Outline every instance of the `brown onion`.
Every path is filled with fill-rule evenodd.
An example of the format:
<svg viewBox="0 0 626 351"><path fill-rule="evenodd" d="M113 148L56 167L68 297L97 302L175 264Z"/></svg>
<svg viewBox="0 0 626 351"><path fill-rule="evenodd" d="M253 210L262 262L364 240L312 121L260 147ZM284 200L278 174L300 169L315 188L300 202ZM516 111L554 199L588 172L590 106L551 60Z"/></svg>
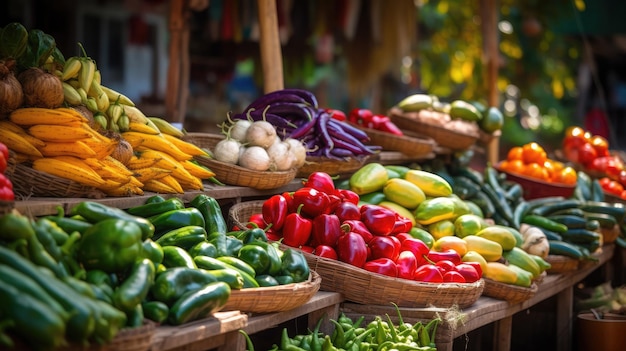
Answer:
<svg viewBox="0 0 626 351"><path fill-rule="evenodd" d="M24 93L25 105L30 107L53 108L60 107L64 101L64 94L61 80L56 76L41 69L36 67L32 67L25 70L18 75L18 79L21 84Z"/></svg>
<svg viewBox="0 0 626 351"><path fill-rule="evenodd" d="M24 100L24 96L21 84L10 69L4 62L0 62L0 117L7 115L11 112L22 106Z"/></svg>
<svg viewBox="0 0 626 351"><path fill-rule="evenodd" d="M111 155L115 159L121 162L122 164L127 165L133 155L133 149L130 143L124 139L120 137L118 141L117 145Z"/></svg>

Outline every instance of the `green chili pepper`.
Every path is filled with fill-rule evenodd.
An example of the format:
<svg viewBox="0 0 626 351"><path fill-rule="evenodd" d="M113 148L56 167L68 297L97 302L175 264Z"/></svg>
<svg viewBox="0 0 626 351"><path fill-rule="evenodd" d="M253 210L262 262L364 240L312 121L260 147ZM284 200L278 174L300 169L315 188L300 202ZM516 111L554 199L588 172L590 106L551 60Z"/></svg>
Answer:
<svg viewBox="0 0 626 351"><path fill-rule="evenodd" d="M163 265L168 268L176 267L180 267L197 268L193 258L183 249L179 247L175 246L166 246L162 248L164 254Z"/></svg>
<svg viewBox="0 0 626 351"><path fill-rule="evenodd" d="M198 209L191 207L182 209L172 210L154 216L148 217L148 221L154 226L155 230L154 236L158 241L158 238L171 230L186 226L198 226L205 227L205 222L204 218Z"/></svg>
<svg viewBox="0 0 626 351"><path fill-rule="evenodd" d="M195 245L188 250L188 253L193 257L201 255L204 256L213 257L217 257L217 249L215 245L206 241L204 241Z"/></svg>
<svg viewBox="0 0 626 351"><path fill-rule="evenodd" d="M135 262L128 275L121 284L115 291L113 298L114 306L127 313L128 313L134 310L148 294L155 277L155 267L153 262L148 257Z"/></svg>
<svg viewBox="0 0 626 351"><path fill-rule="evenodd" d="M8 213L0 216L0 228L3 228L0 232L0 239L9 241L21 239L28 239L36 234L28 217L19 214L13 213Z"/></svg>
<svg viewBox="0 0 626 351"><path fill-rule="evenodd" d="M221 207L216 199L205 194L199 194L190 201L189 205L199 210L204 218L205 222L205 228L208 234L219 233L225 234L228 231L226 222L222 213Z"/></svg>
<svg viewBox="0 0 626 351"><path fill-rule="evenodd" d="M176 197L174 197L158 202L146 203L142 205L129 208L125 211L131 214L146 218L174 210L177 210L185 208L185 206L182 200Z"/></svg>
<svg viewBox="0 0 626 351"><path fill-rule="evenodd" d="M72 216L77 214L81 216L91 223L95 224L105 219L117 219L135 223L141 230L142 235L140 239L144 240L150 238L154 235L155 228L153 224L145 218L132 215L121 209L109 206L93 201L83 201L72 208L71 212Z"/></svg>
<svg viewBox="0 0 626 351"><path fill-rule="evenodd" d="M177 246L187 250L199 243L206 241L206 232L203 226L189 225L173 229L160 236L156 241L160 246Z"/></svg>
<svg viewBox="0 0 626 351"><path fill-rule="evenodd" d="M150 288L151 295L157 300L169 305L173 304L176 300L189 291L198 289L209 283L217 281L217 277L206 270L186 267L174 267L166 269L163 273L158 274L154 282Z"/></svg>
<svg viewBox="0 0 626 351"><path fill-rule="evenodd" d="M147 258L151 260L155 265L155 266L163 262L164 255L163 250L161 245L149 238L142 241L142 250L141 257Z"/></svg>

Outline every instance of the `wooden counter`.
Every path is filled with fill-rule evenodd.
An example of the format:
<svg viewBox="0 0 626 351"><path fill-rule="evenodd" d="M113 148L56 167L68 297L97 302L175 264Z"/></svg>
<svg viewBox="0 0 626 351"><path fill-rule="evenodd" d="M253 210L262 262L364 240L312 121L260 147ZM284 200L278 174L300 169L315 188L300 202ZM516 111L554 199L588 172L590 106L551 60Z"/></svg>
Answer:
<svg viewBox="0 0 626 351"><path fill-rule="evenodd" d="M573 308L573 289L575 285L612 258L616 246L612 244L603 246L601 253L597 254L598 262L590 262L582 264L578 270L560 274L550 274L539 284L537 293L530 299L516 304L512 304L506 301L482 296L471 306L462 310L451 308L400 308L404 320L410 322L431 320L439 315L444 321L438 329L436 337L438 350L443 351L448 351L452 350L454 339L488 324L495 323L494 344L495 349L501 351L509 350L511 343L512 319L513 315L553 296L557 295L557 330L564 331L564 336L557 340L559 350L569 350L572 332ZM377 315L389 314L393 319L398 314L393 306L364 305L348 302L343 302L341 311L351 318L357 318L362 315L369 316L371 320Z"/></svg>

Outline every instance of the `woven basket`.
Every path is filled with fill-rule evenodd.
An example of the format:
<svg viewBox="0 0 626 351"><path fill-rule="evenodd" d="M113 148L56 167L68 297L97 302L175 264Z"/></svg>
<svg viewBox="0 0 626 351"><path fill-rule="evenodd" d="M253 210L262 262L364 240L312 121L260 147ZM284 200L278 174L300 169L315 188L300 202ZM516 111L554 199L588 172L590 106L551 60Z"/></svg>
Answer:
<svg viewBox="0 0 626 351"><path fill-rule="evenodd" d="M436 143L444 147L454 150L464 150L474 145L479 138L478 132L463 132L440 125L431 124L421 121L418 117L420 112L403 112L396 108L392 108L388 114L391 119L400 129L407 130L431 137Z"/></svg>
<svg viewBox="0 0 626 351"><path fill-rule="evenodd" d="M513 304L525 301L533 297L538 290L538 286L535 282L529 287L524 287L507 284L488 279L484 279L485 283L484 289L482 295L494 298L507 301Z"/></svg>
<svg viewBox="0 0 626 351"><path fill-rule="evenodd" d="M249 288L237 290L232 290L229 298L226 304L220 311L238 310L249 313L266 313L286 311L300 306L308 301L319 291L322 279L320 275L312 270L309 279L303 282L283 285L272 287Z"/></svg>
<svg viewBox="0 0 626 351"><path fill-rule="evenodd" d="M12 201L0 201L0 215L8 214L9 213L14 209L14 204L16 204Z"/></svg>
<svg viewBox="0 0 626 351"><path fill-rule="evenodd" d="M463 308L469 307L476 302L483 292L484 283L482 279L473 283L427 283L398 278L394 278L379 274L372 273L339 261L303 253L311 269L319 273L322 278L321 290L341 293L347 301L365 304L385 305L392 302L401 307L425 307L432 306L446 308L456 306Z"/></svg>
<svg viewBox="0 0 626 351"><path fill-rule="evenodd" d="M502 169L499 163L493 167L500 172L505 174L507 180L520 184L523 188L523 195L524 199L529 200L546 197L561 196L565 198L569 198L574 193L576 186L575 184L567 184L551 182L546 182L541 180L518 174L515 174Z"/></svg>
<svg viewBox="0 0 626 351"><path fill-rule="evenodd" d="M558 255L549 255L544 259L552 266L546 271L550 274L555 274L569 272L577 270L581 261L566 256Z"/></svg>
<svg viewBox="0 0 626 351"><path fill-rule="evenodd" d="M370 156L359 158L349 158L345 160L338 160L325 157L320 157L306 156L306 162L303 166L299 168L296 177L307 178L312 172L325 172L332 176L349 174L353 173L362 167L366 161L370 159Z"/></svg>
<svg viewBox="0 0 626 351"><path fill-rule="evenodd" d="M404 131L402 136L397 135L369 128L365 128L356 124L351 123L353 126L366 132L370 139L367 143L369 145L379 145L385 150L401 152L407 156L419 158L424 157L432 153L436 142L431 138L421 134L410 131Z"/></svg>
<svg viewBox="0 0 626 351"><path fill-rule="evenodd" d="M227 223L229 228L232 228L236 226L240 228L245 228L247 222L249 218L252 214L261 213L263 204L265 200L257 200L253 201L248 201L242 202L235 204L229 208L228 213Z"/></svg>
<svg viewBox="0 0 626 351"><path fill-rule="evenodd" d="M198 156L194 158L201 164L207 167L213 171L217 179L226 184L231 185L243 186L258 189L275 189L285 185L292 181L296 177L297 170L293 169L286 171L257 171L219 161L205 156ZM200 133L188 133L182 139L192 143L201 148L212 150L219 141L223 140L226 137L220 134Z"/></svg>
<svg viewBox="0 0 626 351"><path fill-rule="evenodd" d="M30 165L21 163L9 165L5 174L9 178L13 185L13 190L16 198L26 199L32 197L53 197L68 198L72 197L85 198L103 198L107 195L96 187L86 186L76 182L33 169Z"/></svg>

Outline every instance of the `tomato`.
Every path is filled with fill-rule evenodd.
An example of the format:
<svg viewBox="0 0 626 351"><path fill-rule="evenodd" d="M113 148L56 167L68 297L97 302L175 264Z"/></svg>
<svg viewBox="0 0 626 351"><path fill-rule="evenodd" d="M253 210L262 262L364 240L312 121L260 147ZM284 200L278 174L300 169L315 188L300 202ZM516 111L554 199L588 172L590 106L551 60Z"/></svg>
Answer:
<svg viewBox="0 0 626 351"><path fill-rule="evenodd" d="M519 146L515 146L517 147L513 147L508 151L507 155L507 159L508 161L517 160L521 160L522 158L523 152L523 148Z"/></svg>
<svg viewBox="0 0 626 351"><path fill-rule="evenodd" d="M621 184L626 187L626 170L621 170L618 175L618 177L617 179L620 183Z"/></svg>
<svg viewBox="0 0 626 351"><path fill-rule="evenodd" d="M547 155L545 151L542 146L535 142L531 142L522 146L522 160L526 163L535 163L542 164L546 161Z"/></svg>
<svg viewBox="0 0 626 351"><path fill-rule="evenodd" d="M575 147L580 147L583 143L588 142L592 135L581 127L577 126L571 126L566 129L565 134L563 141L563 145L569 144Z"/></svg>
<svg viewBox="0 0 626 351"><path fill-rule="evenodd" d="M568 184L573 185L571 184L576 184L577 180L577 173L575 169L571 167L566 167L556 173L556 177L552 180L559 183Z"/></svg>
<svg viewBox="0 0 626 351"><path fill-rule="evenodd" d="M548 178L548 171L541 165L543 164L535 163L533 162L526 165L524 169L523 174L536 179L543 180L547 180Z"/></svg>
<svg viewBox="0 0 626 351"><path fill-rule="evenodd" d="M583 144L578 148L579 155L578 158L578 162L579 162L586 166L587 165L591 164L598 156L596 150L590 143L587 142Z"/></svg>
<svg viewBox="0 0 626 351"><path fill-rule="evenodd" d="M599 135L593 135L590 140L589 142L594 148L596 150L597 156L609 156L609 144L606 138L603 137Z"/></svg>

